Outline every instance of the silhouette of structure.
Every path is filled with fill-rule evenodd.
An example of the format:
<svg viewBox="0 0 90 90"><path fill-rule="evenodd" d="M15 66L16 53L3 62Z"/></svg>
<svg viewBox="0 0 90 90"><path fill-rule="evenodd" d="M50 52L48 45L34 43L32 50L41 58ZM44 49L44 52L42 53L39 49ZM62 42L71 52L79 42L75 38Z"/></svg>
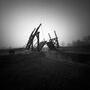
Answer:
<svg viewBox="0 0 90 90"><path fill-rule="evenodd" d="M54 31L55 37L56 38L51 38L50 34L48 33L50 40L49 38L49 42L45 41L45 40L41 42L40 43L39 36L40 32L38 31L41 25L41 23L38 27L33 30L31 34L27 43L26 48L28 50L35 51L33 50L40 51L41 51L44 45L47 44L47 46L48 46L50 50L57 50L55 49L59 48L59 44L58 39L56 32L57 31ZM37 43L36 49L33 44L33 43L35 36L37 38L37 42L36 45Z"/></svg>
<svg viewBox="0 0 90 90"><path fill-rule="evenodd" d="M57 31L54 31L55 35L56 39L55 37L56 47L59 48L59 44L58 39L56 32Z"/></svg>
<svg viewBox="0 0 90 90"><path fill-rule="evenodd" d="M56 32L57 31L54 31L55 37L56 38L51 38L50 34L48 33L50 40L49 38L49 42L47 42L48 47L52 50L54 50L58 48L59 48L59 44L58 39Z"/></svg>
<svg viewBox="0 0 90 90"><path fill-rule="evenodd" d="M36 35L37 39L37 49L39 52L39 33L41 32L38 32L39 28L40 28L41 24L36 28L38 29L35 28L32 32L29 38L28 42L26 46L26 49L29 50L29 49L33 50L33 41Z"/></svg>

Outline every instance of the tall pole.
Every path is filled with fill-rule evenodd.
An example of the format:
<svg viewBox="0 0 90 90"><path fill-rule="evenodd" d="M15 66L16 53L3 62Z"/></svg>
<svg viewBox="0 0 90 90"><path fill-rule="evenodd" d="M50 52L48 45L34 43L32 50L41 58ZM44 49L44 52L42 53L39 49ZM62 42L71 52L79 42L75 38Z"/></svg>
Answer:
<svg viewBox="0 0 90 90"><path fill-rule="evenodd" d="M57 47L58 49L59 47L59 45L58 38L55 30L54 32L56 37Z"/></svg>
<svg viewBox="0 0 90 90"><path fill-rule="evenodd" d="M39 33L41 32L37 32L36 36L37 38L37 51L41 51L39 49Z"/></svg>
<svg viewBox="0 0 90 90"><path fill-rule="evenodd" d="M33 51L33 42L32 40L31 50Z"/></svg>

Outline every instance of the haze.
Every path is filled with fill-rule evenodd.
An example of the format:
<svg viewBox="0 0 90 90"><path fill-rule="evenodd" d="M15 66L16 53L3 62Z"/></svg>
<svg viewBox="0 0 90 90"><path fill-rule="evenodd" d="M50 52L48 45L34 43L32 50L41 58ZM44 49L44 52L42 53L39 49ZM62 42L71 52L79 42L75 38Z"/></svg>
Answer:
<svg viewBox="0 0 90 90"><path fill-rule="evenodd" d="M40 32L40 41L42 41L45 37L45 40L49 40L48 33L52 34L51 35L51 37L54 37L54 33L53 31L55 30L57 34L59 39L59 43L61 44L61 42L65 42L66 44L72 42L73 40L82 39L82 37L83 37L90 34L90 30L89 32L90 26L90 16L89 18L90 13L89 4L89 0L1 0L0 3L0 24L0 48L7 48L11 47L15 48L17 47L21 47L25 46L28 40L30 34L33 30L34 28L38 27L39 24L42 23L42 25L39 30Z"/></svg>

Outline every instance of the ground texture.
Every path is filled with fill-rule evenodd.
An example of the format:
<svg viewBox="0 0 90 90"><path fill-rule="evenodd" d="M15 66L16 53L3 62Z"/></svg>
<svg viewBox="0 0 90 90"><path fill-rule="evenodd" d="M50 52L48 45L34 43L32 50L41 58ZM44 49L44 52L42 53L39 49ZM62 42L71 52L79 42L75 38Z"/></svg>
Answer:
<svg viewBox="0 0 90 90"><path fill-rule="evenodd" d="M90 89L90 69L89 65L78 63L73 62L68 60L68 58L65 58L61 55L58 56L57 53L53 52L55 53L53 54L52 52L47 54L39 53L24 54L10 55L0 56L0 84L3 89L8 88L6 89L18 90L16 89L23 90L29 89L33 90L35 89L44 90L42 89L49 90L53 90L51 89L58 90L65 90L69 89L74 90L79 89L86 90ZM54 54L55 56L53 56Z"/></svg>

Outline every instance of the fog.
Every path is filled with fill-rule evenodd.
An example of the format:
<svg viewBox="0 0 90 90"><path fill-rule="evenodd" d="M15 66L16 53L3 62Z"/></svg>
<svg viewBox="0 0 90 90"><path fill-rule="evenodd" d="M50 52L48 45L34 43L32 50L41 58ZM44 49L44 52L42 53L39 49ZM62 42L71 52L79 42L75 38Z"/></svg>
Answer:
<svg viewBox="0 0 90 90"><path fill-rule="evenodd" d="M33 30L34 28L38 27L39 24L42 23L42 25L39 30L40 32L40 41L42 41L45 37L45 40L49 40L48 33L52 34L51 35L51 37L54 37L54 32L53 32L55 29L59 39L59 43L61 44L61 42L65 42L65 44L72 42L73 40L82 39L82 37L83 37L90 34L90 30L89 32L90 26L90 10L89 1L87 0L1 0L0 3L0 41L0 48L18 47L21 47L25 46L28 40L30 34Z"/></svg>

